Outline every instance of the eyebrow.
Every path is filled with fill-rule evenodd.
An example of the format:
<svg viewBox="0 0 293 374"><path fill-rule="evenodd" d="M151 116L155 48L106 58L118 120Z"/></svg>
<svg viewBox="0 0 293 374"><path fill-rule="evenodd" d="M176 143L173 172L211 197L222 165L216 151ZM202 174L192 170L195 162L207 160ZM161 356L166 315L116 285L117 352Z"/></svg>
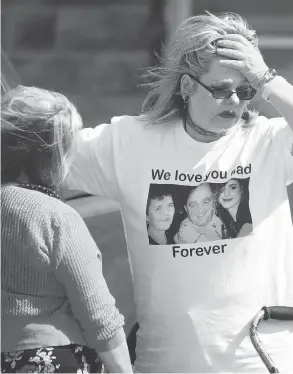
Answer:
<svg viewBox="0 0 293 374"><path fill-rule="evenodd" d="M225 79L223 80L214 80L210 83L213 84L221 84L228 85L233 83L233 80L231 79ZM248 84L250 83L246 80L241 80L243 81L239 82L239 85L246 84L250 85Z"/></svg>
<svg viewBox="0 0 293 374"><path fill-rule="evenodd" d="M162 206L165 202L166 201L161 200L152 204L154 205L152 206ZM170 200L166 202L168 203L169 204L174 204L173 200Z"/></svg>
<svg viewBox="0 0 293 374"><path fill-rule="evenodd" d="M164 205L162 204L156 204L152 205L153 207L154 208L158 208Z"/></svg>
<svg viewBox="0 0 293 374"><path fill-rule="evenodd" d="M233 186L234 188L234 186L238 186L237 182L234 182L230 183L228 185L228 183L224 186L223 186L221 191L223 191L225 188Z"/></svg>

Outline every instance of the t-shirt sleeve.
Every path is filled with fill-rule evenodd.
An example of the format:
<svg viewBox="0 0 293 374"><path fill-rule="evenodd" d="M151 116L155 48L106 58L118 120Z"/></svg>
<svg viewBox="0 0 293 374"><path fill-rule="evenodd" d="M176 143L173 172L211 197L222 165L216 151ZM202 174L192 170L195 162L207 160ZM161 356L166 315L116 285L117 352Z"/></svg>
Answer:
<svg viewBox="0 0 293 374"><path fill-rule="evenodd" d="M118 346L125 340L125 336L123 328L124 322L124 318L119 312L115 305L115 300L110 293L103 275L102 270L101 254L82 219L75 211L68 212L55 216L55 228L54 241L52 249L53 267L57 279L63 285L71 307L74 316L79 322L83 330L87 342L90 347L95 348L98 352L112 350Z"/></svg>
<svg viewBox="0 0 293 374"><path fill-rule="evenodd" d="M111 124L103 124L99 125L94 128L86 128L80 131L78 139L75 146L73 158L69 173L66 180L66 187L71 190L77 190L84 191L93 195L106 196L115 200L119 200L119 190L116 172L116 168L115 159L117 156L118 149L115 143L119 142L119 135L117 131L120 125L120 120L124 117L117 117L112 119Z"/></svg>
<svg viewBox="0 0 293 374"><path fill-rule="evenodd" d="M272 133L274 146L276 153L276 157L280 158L284 163L286 170L286 185L293 183L293 131L289 124L282 118L273 118L269 120L270 126Z"/></svg>

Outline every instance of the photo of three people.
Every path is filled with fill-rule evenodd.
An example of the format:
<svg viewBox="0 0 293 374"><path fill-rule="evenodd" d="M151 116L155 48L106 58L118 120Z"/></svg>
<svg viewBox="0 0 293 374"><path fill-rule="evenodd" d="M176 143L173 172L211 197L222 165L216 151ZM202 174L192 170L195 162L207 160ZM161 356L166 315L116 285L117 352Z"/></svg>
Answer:
<svg viewBox="0 0 293 374"><path fill-rule="evenodd" d="M186 186L170 184L150 184L146 210L146 223L149 241L150 245L186 244L236 238L249 235L253 230L251 215L249 207L249 178L242 179L232 178L224 183L210 183L206 182L196 186Z"/></svg>

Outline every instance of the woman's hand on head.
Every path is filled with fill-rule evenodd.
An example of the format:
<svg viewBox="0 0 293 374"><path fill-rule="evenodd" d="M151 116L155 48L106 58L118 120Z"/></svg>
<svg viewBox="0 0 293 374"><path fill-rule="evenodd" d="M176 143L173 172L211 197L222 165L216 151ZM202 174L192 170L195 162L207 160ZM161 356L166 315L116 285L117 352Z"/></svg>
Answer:
<svg viewBox="0 0 293 374"><path fill-rule="evenodd" d="M257 89L261 84L264 76L268 69L268 67L265 62L261 54L258 49L252 45L252 43L242 36L235 34L229 34L224 37L216 42L217 52L218 55L225 58L220 60L220 64L223 66L234 68L241 72L248 80L250 82L251 86Z"/></svg>

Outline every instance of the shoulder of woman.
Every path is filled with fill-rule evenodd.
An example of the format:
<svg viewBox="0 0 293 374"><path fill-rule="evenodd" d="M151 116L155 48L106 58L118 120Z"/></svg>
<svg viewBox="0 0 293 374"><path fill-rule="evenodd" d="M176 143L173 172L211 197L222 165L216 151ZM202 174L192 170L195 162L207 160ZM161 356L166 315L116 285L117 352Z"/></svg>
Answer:
<svg viewBox="0 0 293 374"><path fill-rule="evenodd" d="M123 115L125 116L116 116L111 119L111 125L118 130L120 128L124 130L128 128L134 131L151 131L149 130L155 131L164 132L168 129L173 127L177 125L179 121L161 122L163 123L153 124L151 123L149 118L145 115L131 116Z"/></svg>
<svg viewBox="0 0 293 374"><path fill-rule="evenodd" d="M65 248L70 247L72 251L75 247L75 251L79 251L83 252L84 248L88 251L91 249L96 255L100 256L100 252L85 222L80 214L71 207L63 203L64 204L55 210L53 218L53 223L52 227L54 231L55 239L55 243L58 248L57 243L61 244ZM74 247L73 249L72 244Z"/></svg>
<svg viewBox="0 0 293 374"><path fill-rule="evenodd" d="M115 116L111 118L111 125L114 127L120 129L123 125L123 129L128 128L138 127L138 128L143 126L147 124L145 117L141 116L132 116L125 115L121 116Z"/></svg>
<svg viewBox="0 0 293 374"><path fill-rule="evenodd" d="M280 117L268 118L264 116L258 116L255 121L256 126L260 131L265 132L271 132L274 134L284 128L288 127L288 124L283 117Z"/></svg>
<svg viewBox="0 0 293 374"><path fill-rule="evenodd" d="M129 116L123 115L125 116L118 116L112 117L110 123L102 123L95 125L92 127L87 127L83 128L80 132L79 144L86 144L90 141L97 139L103 139L109 137L116 137L117 135L122 136L125 134L132 133L142 123L137 117Z"/></svg>
<svg viewBox="0 0 293 374"><path fill-rule="evenodd" d="M281 117L272 118L268 118L264 116L257 116L250 125L249 127L244 130L244 136L252 139L253 143L258 144L263 142L267 143L268 139L270 141L274 139L278 134L289 134L290 128L286 121Z"/></svg>
<svg viewBox="0 0 293 374"><path fill-rule="evenodd" d="M64 226L69 226L73 223L81 225L85 225L83 219L79 213L65 202L60 201L56 200L58 201L55 201L51 209L51 213L52 213L54 221L57 226L66 225Z"/></svg>
<svg viewBox="0 0 293 374"><path fill-rule="evenodd" d="M38 191L24 188L16 185L6 185L1 188L1 197L3 201L10 205L17 207L19 213L21 214L23 209L29 212L37 212L34 216L39 218L46 215L49 217L51 213L57 211L61 208L61 210L64 209L64 203L60 200Z"/></svg>
<svg viewBox="0 0 293 374"><path fill-rule="evenodd" d="M112 118L111 121L110 126L106 126L106 130L111 137L115 140L116 139L119 143L123 141L123 144L131 144L133 145L138 143L140 139L144 139L145 134L145 130L148 128L148 124L145 118L141 116L130 116L124 115L126 116L117 116ZM105 125L100 125L99 127Z"/></svg>

